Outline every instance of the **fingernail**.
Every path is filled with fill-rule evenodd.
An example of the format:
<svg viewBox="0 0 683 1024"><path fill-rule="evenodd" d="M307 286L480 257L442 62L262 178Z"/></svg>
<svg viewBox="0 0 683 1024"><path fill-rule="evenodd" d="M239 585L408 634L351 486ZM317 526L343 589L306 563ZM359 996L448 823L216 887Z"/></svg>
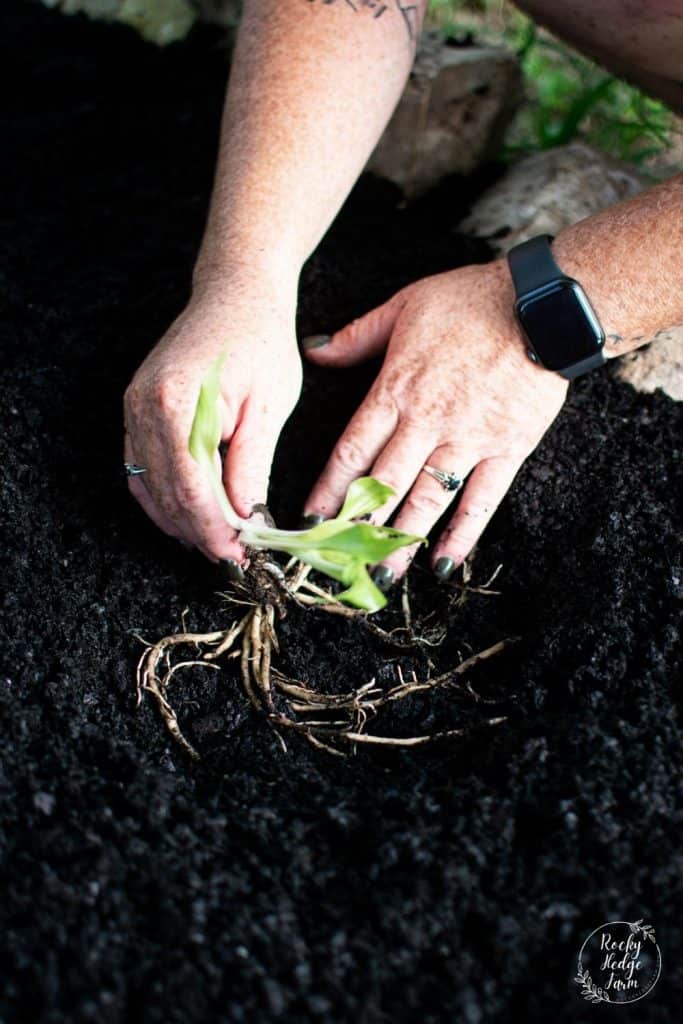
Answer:
<svg viewBox="0 0 683 1024"><path fill-rule="evenodd" d="M447 581L455 569L455 563L453 559L449 557L440 557L436 562L434 568L434 572L440 581Z"/></svg>
<svg viewBox="0 0 683 1024"><path fill-rule="evenodd" d="M299 521L299 529L308 529L320 524L324 521L324 515L313 513L302 515Z"/></svg>
<svg viewBox="0 0 683 1024"><path fill-rule="evenodd" d="M373 571L372 576L373 581L382 592L387 592L392 585L395 575L394 570L387 566L380 565Z"/></svg>
<svg viewBox="0 0 683 1024"><path fill-rule="evenodd" d="M244 572L238 563L231 559L222 559L220 563L222 565L229 580L236 582L241 582L244 578Z"/></svg>
<svg viewBox="0 0 683 1024"><path fill-rule="evenodd" d="M331 336L324 334L318 334L309 336L303 339L301 343L304 350L310 350L323 347L330 343L331 339Z"/></svg>

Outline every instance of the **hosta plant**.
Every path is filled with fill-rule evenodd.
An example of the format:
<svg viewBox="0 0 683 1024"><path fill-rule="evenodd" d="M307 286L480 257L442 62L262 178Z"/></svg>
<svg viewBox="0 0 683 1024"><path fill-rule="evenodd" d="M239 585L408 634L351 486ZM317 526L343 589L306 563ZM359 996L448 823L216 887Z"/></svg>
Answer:
<svg viewBox="0 0 683 1024"><path fill-rule="evenodd" d="M189 439L189 451L207 477L226 521L239 535L240 542L250 548L285 552L343 584L347 588L336 595L337 600L372 613L386 605L386 599L369 575L368 566L380 562L395 550L418 543L426 543L425 538L405 533L392 528L358 521L382 506L394 492L389 486L371 477L358 478L349 487L343 506L336 517L306 530L283 530L240 517L231 505L222 481L218 449L221 439L221 422L218 407L221 369L224 357L220 357L212 366L202 382Z"/></svg>
<svg viewBox="0 0 683 1024"><path fill-rule="evenodd" d="M378 638L385 647L410 652L412 661L420 649L437 649L447 633L446 623L413 620L406 582L391 627L385 629L366 614L382 608L387 601L371 579L367 568L402 546L423 542L423 538L358 521L383 505L393 492L388 486L368 476L352 482L338 516L306 530L286 531L238 516L223 487L219 451L221 426L218 403L222 362L219 358L202 382L189 439L190 452L208 478L227 523L238 533L241 542L253 551L252 565L244 582L223 596L228 609L240 609L237 619L230 614L223 627L206 632L187 631L183 618L183 630L146 645L137 668L138 704L146 691L154 698L169 732L193 760L201 756L184 733L169 697L169 686L181 669L237 670L245 697L266 719L286 750L285 734L300 734L314 747L338 755L364 744L410 747L463 736L467 730L460 726L398 736L375 731L371 724L399 703L444 688L456 687L471 667L501 651L509 641L504 640L446 670L419 681L411 668L404 677L400 663L396 665L396 680L385 687L376 678L352 680L344 693L335 685L330 693L323 682L291 677L273 662L280 650L278 624L292 607L363 623L362 630ZM344 586L337 595L310 579L311 566ZM292 555L284 569L274 563L267 553L269 549ZM504 715L481 720L486 727L504 723ZM183 647L192 652L189 658L171 656ZM402 615L404 625L395 625L396 615ZM469 568L463 575L465 587L469 578ZM481 699L470 690L475 705Z"/></svg>

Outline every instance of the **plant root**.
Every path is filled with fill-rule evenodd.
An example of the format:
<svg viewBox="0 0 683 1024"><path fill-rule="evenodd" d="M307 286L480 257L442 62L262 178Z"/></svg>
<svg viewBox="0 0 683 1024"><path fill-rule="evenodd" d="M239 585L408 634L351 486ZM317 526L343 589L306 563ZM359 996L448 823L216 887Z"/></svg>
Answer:
<svg viewBox="0 0 683 1024"><path fill-rule="evenodd" d="M287 601L325 613L357 619L367 630L398 649L413 649L420 644L435 646L440 643L446 630L434 629L424 636L414 634L407 585L403 588L401 603L405 625L389 632L369 621L366 614L343 605L336 597L308 579L310 568L292 559L284 569L259 553L253 559L248 581L235 586L236 593L224 595L230 603L248 609L225 629L202 633L183 632L168 636L153 644L143 641L145 648L137 665L136 686L138 707L145 691L153 697L169 733L194 761L200 756L182 731L166 692L177 671L196 665L219 671L218 658L239 659L239 673L244 693L253 708L265 717L284 751L288 750L283 735L289 729L303 735L312 746L338 756L361 745L413 747L466 735L469 729L457 728L415 736L395 737L368 732L368 724L387 706L415 695L461 684L461 679L474 665L496 655L518 638L507 638L463 660L452 669L421 682L414 673L406 680L397 666L398 684L388 689L377 686L375 678L344 693L326 693L287 676L272 665L273 654L279 651L276 622L285 617ZM196 657L171 664L170 657L174 648L193 644ZM465 679L464 689L475 702L494 703L479 696ZM486 719L476 726L494 727L506 721L505 716Z"/></svg>

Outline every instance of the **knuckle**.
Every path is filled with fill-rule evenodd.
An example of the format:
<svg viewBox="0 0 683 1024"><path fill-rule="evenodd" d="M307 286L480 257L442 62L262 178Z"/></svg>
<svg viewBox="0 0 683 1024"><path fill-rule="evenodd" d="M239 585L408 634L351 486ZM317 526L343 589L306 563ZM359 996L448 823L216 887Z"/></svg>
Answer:
<svg viewBox="0 0 683 1024"><path fill-rule="evenodd" d="M458 559L466 556L479 538L479 531L475 530L467 530L461 527L450 530L446 530L444 536L444 547L450 556Z"/></svg>
<svg viewBox="0 0 683 1024"><path fill-rule="evenodd" d="M173 378L166 376L160 376L154 380L151 390L150 398L155 405L165 413L172 413L176 411L178 402L178 395Z"/></svg>
<svg viewBox="0 0 683 1024"><path fill-rule="evenodd" d="M354 344L358 341L364 319L364 317L357 317L344 327L339 333L340 340L345 341L349 343Z"/></svg>
<svg viewBox="0 0 683 1024"><path fill-rule="evenodd" d="M420 517L432 517L440 515L444 511L445 503L441 497L427 491L423 491L409 496L405 504L405 511Z"/></svg>
<svg viewBox="0 0 683 1024"><path fill-rule="evenodd" d="M336 449L336 460L338 464L342 469L355 472L364 469L366 461L362 448L354 438L342 438L338 443Z"/></svg>

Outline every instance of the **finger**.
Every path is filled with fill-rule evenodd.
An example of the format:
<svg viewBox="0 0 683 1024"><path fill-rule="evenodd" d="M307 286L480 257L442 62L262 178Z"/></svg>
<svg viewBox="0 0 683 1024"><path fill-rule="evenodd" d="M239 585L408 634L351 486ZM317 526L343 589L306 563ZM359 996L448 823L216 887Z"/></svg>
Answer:
<svg viewBox="0 0 683 1024"><path fill-rule="evenodd" d="M392 436L398 423L398 412L393 402L383 403L373 399L372 390L344 431L304 506L304 515L320 515L326 518L333 516L341 506L349 486L354 480L364 475Z"/></svg>
<svg viewBox="0 0 683 1024"><path fill-rule="evenodd" d="M231 502L238 514L246 518L252 514L254 505L267 503L268 485L276 445L287 413L278 409L265 407L259 400L250 400L245 407L239 424L229 444L223 467L223 480Z"/></svg>
<svg viewBox="0 0 683 1024"><path fill-rule="evenodd" d="M439 578L446 579L464 560L476 543L511 485L521 464L518 458L494 457L481 461L471 474L453 517L435 546L432 557L432 564Z"/></svg>
<svg viewBox="0 0 683 1024"><path fill-rule="evenodd" d="M157 506L145 485L142 474L128 478L128 485L129 491L156 525L166 534L179 540L186 540L177 524ZM133 452L131 443L127 433L124 439L124 459L125 463L139 464Z"/></svg>
<svg viewBox="0 0 683 1024"><path fill-rule="evenodd" d="M370 475L393 489L394 493L385 504L375 511L370 518L373 523L378 524L386 523L418 479L421 469L433 447L433 439L428 435L416 431L414 427L405 427L400 424L397 429L375 461L370 470Z"/></svg>
<svg viewBox="0 0 683 1024"><path fill-rule="evenodd" d="M151 435L144 447L136 445L140 461L148 468L144 476L144 485L155 507L166 519L171 521L185 542L196 547L212 561L230 560L239 563L244 561L244 550L236 540L237 534L225 521L208 481L198 465L191 457L185 443L173 439L173 435L178 433L176 422L162 441ZM189 428L179 431L181 437L189 437Z"/></svg>
<svg viewBox="0 0 683 1024"><path fill-rule="evenodd" d="M171 500L174 500L177 511L177 519L183 530L184 536L212 561L231 561L241 565L245 559L244 549L237 540L238 534L226 521L211 487L204 473L189 455L179 451L174 453L166 468L166 479L171 480ZM216 471L220 475L221 469L219 457L216 452Z"/></svg>
<svg viewBox="0 0 683 1024"><path fill-rule="evenodd" d="M321 365L338 366L350 366L382 353L388 343L399 313L405 302L405 295L400 291L386 302L363 315L332 335L314 335L302 340L302 348L310 360Z"/></svg>
<svg viewBox="0 0 683 1024"><path fill-rule="evenodd" d="M181 518L187 529L195 539L196 546L212 561L229 562L232 578L241 578L239 567L245 560L245 552L238 540L238 533L227 523L205 472L189 454L187 442L183 441L176 449L169 448L171 455L168 467L169 476L174 482L174 492L179 506ZM222 394L218 400L220 418L222 426L221 437L222 442L230 441L241 413L241 405ZM214 458L215 472L222 478L221 455L216 451ZM189 437L189 428L181 433L182 438Z"/></svg>
<svg viewBox="0 0 683 1024"><path fill-rule="evenodd" d="M443 445L432 451L428 456L420 459L415 480L394 521L394 527L404 532L426 537L440 518L457 499L457 491L447 489L429 474L422 471L425 464L455 475L463 481L471 468L474 460L472 454L450 445ZM400 578L405 572L417 552L419 544L397 550L384 560L381 567L392 572L391 582ZM386 572L379 574L381 581L389 579Z"/></svg>

